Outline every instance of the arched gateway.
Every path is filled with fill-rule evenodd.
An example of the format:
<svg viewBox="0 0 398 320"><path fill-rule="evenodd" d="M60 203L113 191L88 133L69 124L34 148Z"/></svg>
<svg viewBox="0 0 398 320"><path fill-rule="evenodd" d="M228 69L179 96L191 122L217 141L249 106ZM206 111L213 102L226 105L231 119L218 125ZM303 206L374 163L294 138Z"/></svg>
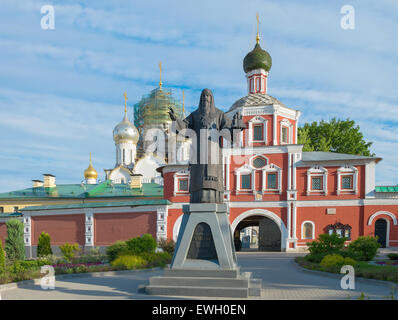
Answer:
<svg viewBox="0 0 398 320"><path fill-rule="evenodd" d="M286 249L287 230L282 220L273 212L263 209L252 209L241 214L232 222L231 227L235 240L239 239L239 234L241 230L249 226L258 226L259 230L258 235L258 251L285 251ZM237 240L236 244L238 244Z"/></svg>

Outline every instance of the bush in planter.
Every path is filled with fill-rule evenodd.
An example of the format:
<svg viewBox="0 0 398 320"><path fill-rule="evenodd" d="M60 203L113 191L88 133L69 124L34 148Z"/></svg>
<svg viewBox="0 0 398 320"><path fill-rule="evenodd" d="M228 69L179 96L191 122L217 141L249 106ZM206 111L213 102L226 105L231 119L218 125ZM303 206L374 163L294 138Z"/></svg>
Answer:
<svg viewBox="0 0 398 320"><path fill-rule="evenodd" d="M350 243L347 249L348 251L353 253L357 255L359 261L367 261L372 260L375 256L380 245L377 240L377 238L370 236L361 236L357 238L357 239Z"/></svg>
<svg viewBox="0 0 398 320"><path fill-rule="evenodd" d="M118 268L130 270L131 269L135 269L144 267L147 263L147 262L143 257L134 255L122 255L114 260L111 264L115 267Z"/></svg>
<svg viewBox="0 0 398 320"><path fill-rule="evenodd" d="M110 263L119 257L119 256L128 254L128 247L125 241L116 241L115 243L110 246L106 249L106 253L108 260Z"/></svg>
<svg viewBox="0 0 398 320"><path fill-rule="evenodd" d="M11 261L20 260L24 260L25 258L24 230L24 226L22 222L17 219L11 219L6 222L7 232L7 237L5 243L5 250L7 254L7 258Z"/></svg>
<svg viewBox="0 0 398 320"><path fill-rule="evenodd" d="M151 234L145 234L140 237L130 239L126 241L129 253L133 255L139 255L145 253L154 253L156 249L157 245L156 241Z"/></svg>
<svg viewBox="0 0 398 320"><path fill-rule="evenodd" d="M39 237L38 241L37 252L37 256L40 257L51 255L53 254L51 247L51 239L49 234L44 232L42 232Z"/></svg>

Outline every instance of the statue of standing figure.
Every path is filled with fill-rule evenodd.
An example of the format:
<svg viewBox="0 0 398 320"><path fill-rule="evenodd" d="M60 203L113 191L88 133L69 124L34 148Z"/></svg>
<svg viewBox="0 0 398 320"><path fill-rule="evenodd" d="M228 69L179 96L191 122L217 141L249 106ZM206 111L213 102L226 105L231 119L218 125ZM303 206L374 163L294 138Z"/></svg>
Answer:
<svg viewBox="0 0 398 320"><path fill-rule="evenodd" d="M237 111L232 120L226 116L224 112L216 108L213 95L211 89L204 89L201 94L199 107L187 117L182 120L177 118L172 108L170 108L169 114L172 121L176 122L176 130L190 129L194 131L196 136L196 161L191 161L189 166L190 170L190 182L189 186L190 196L190 203L223 203L224 186L223 177L222 141L221 137L225 138L228 143L232 146L232 137L235 136L236 130L240 131L245 128L241 115Z"/></svg>

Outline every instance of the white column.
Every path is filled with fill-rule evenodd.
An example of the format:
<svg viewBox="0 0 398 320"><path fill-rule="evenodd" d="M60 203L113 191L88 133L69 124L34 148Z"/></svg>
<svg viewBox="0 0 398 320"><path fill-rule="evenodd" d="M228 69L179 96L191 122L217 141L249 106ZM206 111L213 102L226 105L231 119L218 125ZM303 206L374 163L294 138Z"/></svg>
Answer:
<svg viewBox="0 0 398 320"><path fill-rule="evenodd" d="M297 208L295 203L293 201L293 206L292 223L292 228L293 226L292 231L293 231L292 238L296 239L297 238L296 234L297 224L296 226L297 222L296 224L297 218Z"/></svg>
<svg viewBox="0 0 398 320"><path fill-rule="evenodd" d="M158 241L162 239L167 239L167 223L168 211L168 207L166 206L159 206L157 209L157 223L156 240Z"/></svg>
<svg viewBox="0 0 398 320"><path fill-rule="evenodd" d="M288 239L291 239L291 206L290 202L288 202L287 213L287 225L288 235ZM289 244L287 244L287 248L289 248Z"/></svg>
<svg viewBox="0 0 398 320"><path fill-rule="evenodd" d="M287 189L290 190L291 190L291 176L292 160L291 153L288 153L288 178Z"/></svg>
<svg viewBox="0 0 398 320"><path fill-rule="evenodd" d="M85 210L84 208L85 218L85 246L88 247L93 247L95 243L94 238L94 209L92 208L86 208Z"/></svg>
<svg viewBox="0 0 398 320"><path fill-rule="evenodd" d="M277 137L277 111L275 108L273 115L273 145L277 145L278 144Z"/></svg>
<svg viewBox="0 0 398 320"><path fill-rule="evenodd" d="M32 258L32 254L31 231L31 218L30 216L26 216L23 218L24 228L24 241L26 249L30 250L29 251L29 258Z"/></svg>

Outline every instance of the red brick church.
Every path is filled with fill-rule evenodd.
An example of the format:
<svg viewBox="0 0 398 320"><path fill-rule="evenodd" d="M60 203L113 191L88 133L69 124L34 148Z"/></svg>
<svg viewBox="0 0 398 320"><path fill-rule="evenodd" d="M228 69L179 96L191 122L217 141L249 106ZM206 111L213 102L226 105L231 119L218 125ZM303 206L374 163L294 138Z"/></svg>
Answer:
<svg viewBox="0 0 398 320"><path fill-rule="evenodd" d="M253 50L246 55L243 64L247 82L248 94L235 102L226 113L232 118L239 110L247 127L240 135L238 147L223 149L225 191L224 198L229 208L229 218L237 247L242 246L242 230L250 230L251 243L256 238L256 249L264 251L295 251L306 248L307 242L315 240L321 233L337 233L351 241L360 236L378 236L381 244L386 247L398 246L398 187L375 187L375 166L382 158L326 152L302 152L303 145L297 144L297 134L300 112L290 108L268 94L267 86L272 60L268 52L262 49L258 40ZM84 246L107 246L114 242L149 233L158 239L167 237L176 240L182 218L182 206L189 202L189 173L186 161L177 164L150 162L161 176L151 181L143 179L143 175L134 171L135 145L137 141L137 132L127 118L126 111L122 130L118 131L115 140L121 160L114 169L108 171L105 182L99 182L91 163L85 174L87 183L72 185L57 185L53 175L45 175L44 182L37 180L32 188L0 194L0 209L20 205L13 213L5 211L0 216L0 237L4 241L6 235L5 221L13 216L21 219L25 226L25 241L28 252L34 253L39 234L43 231L50 233L54 247L69 241ZM129 149L131 162L126 163L124 147ZM111 174L119 177L117 181L112 181ZM128 129L135 136L129 138Z"/></svg>

